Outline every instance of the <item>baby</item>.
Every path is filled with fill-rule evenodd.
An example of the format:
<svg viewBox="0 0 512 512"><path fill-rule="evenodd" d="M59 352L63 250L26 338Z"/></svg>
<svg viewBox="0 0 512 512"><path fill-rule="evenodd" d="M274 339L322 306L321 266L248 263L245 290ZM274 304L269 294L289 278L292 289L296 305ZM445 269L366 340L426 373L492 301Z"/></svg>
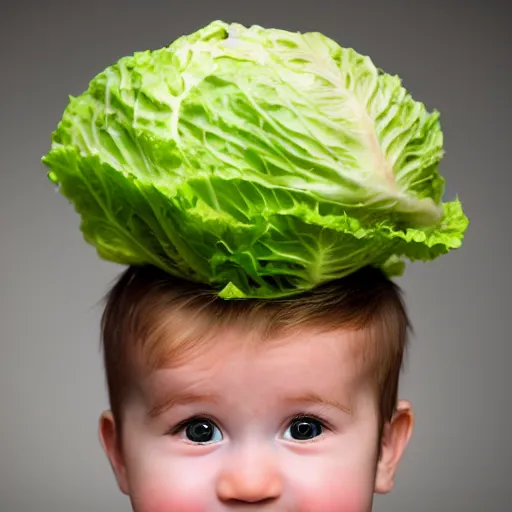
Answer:
<svg viewBox="0 0 512 512"><path fill-rule="evenodd" d="M124 57L97 75L82 95L71 97L43 161L50 171L48 176L79 213L84 237L103 259L130 266L110 292L103 318L104 354L111 410L100 417L100 438L122 491L130 497L134 512L210 512L255 510L301 512L371 512L374 494L389 492L413 426L411 405L397 399L398 383L410 325L399 289L389 278L402 274L406 260L427 262L460 247L468 222L459 200L443 202L445 180L437 170L444 151L438 111L428 112L424 104L414 100L397 76L387 74L368 58L318 32L300 33L217 21L160 49Z"/></svg>
<svg viewBox="0 0 512 512"><path fill-rule="evenodd" d="M349 276L290 299L262 300L222 300L206 286L180 280L152 267L129 267L109 293L102 323L104 355L111 410L101 414L99 435L122 492L129 496L134 512L211 512L252 510L306 512L371 512L374 493L387 493L392 489L397 467L412 432L413 418L410 403L397 400L398 382L410 326L399 288L379 270L369 266Z"/></svg>

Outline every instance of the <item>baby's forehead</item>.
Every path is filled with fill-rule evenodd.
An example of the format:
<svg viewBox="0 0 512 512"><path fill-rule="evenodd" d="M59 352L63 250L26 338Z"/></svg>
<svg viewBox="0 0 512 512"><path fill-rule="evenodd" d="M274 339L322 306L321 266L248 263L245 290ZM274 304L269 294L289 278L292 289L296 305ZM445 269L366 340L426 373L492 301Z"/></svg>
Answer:
<svg viewBox="0 0 512 512"><path fill-rule="evenodd" d="M186 387L195 383L221 381L226 385L237 386L239 382L247 381L246 385L261 385L265 380L284 387L286 379L296 382L318 381L340 385L347 385L359 377L362 369L359 344L365 343L365 337L361 332L344 331L320 332L309 329L302 329L286 336L264 339L253 333L244 333L237 330L226 330L208 339L203 339L195 344L188 344L178 347L160 347L161 357L158 364L148 364L147 355L139 354L139 364L144 365L144 378L153 383L155 390L160 385L169 384Z"/></svg>
<svg viewBox="0 0 512 512"><path fill-rule="evenodd" d="M252 411L256 414L277 412L288 407L310 404L320 407L330 407L351 415L366 398L373 395L373 388L357 369L351 350L345 351L340 344L352 342L350 333L345 333L345 340L339 339L339 335L331 333L287 340L276 340L265 345L235 344L238 340L226 338L220 339L217 344L207 350L195 352L181 359L148 371L141 381L139 390L146 408L152 411L164 411L176 404L187 406L194 403L206 403L229 409Z"/></svg>
<svg viewBox="0 0 512 512"><path fill-rule="evenodd" d="M365 329L321 329L315 326L300 325L295 328L269 333L256 326L252 328L245 325L218 326L212 325L207 328L196 326L188 326L184 324L181 329L161 330L158 337L153 338L153 342L142 345L136 354L138 363L146 363L153 369L174 367L205 359L222 359L232 353L242 353L250 357L265 359L276 357L276 353L294 354L298 352L309 358L313 352L326 352L344 359L357 359L360 354L369 344L370 332Z"/></svg>

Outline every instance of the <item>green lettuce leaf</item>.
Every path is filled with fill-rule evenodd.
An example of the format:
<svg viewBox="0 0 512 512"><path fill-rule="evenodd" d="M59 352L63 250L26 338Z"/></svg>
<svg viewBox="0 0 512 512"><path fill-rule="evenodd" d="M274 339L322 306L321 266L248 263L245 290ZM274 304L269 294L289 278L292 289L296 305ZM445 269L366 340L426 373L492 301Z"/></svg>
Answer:
<svg viewBox="0 0 512 512"><path fill-rule="evenodd" d="M50 170L49 176L80 214L82 235L104 259L127 265L152 264L180 277L210 284L225 298L263 297L272 298L295 294L348 274L366 265L380 266L391 276L402 274L405 259L427 261L460 247L468 224L459 200L443 203L444 181L438 170L444 149L438 111L430 113L402 87L400 79L375 67L370 58L344 48L320 33L297 33L216 22L161 49L125 57L95 77L81 96L71 98L53 137L51 149L42 159Z"/></svg>

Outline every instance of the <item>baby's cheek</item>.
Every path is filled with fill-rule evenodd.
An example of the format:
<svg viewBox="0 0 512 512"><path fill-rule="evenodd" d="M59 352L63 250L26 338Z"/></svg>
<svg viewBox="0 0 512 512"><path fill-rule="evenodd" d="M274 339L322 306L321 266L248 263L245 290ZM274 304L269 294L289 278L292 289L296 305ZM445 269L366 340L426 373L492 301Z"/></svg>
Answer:
<svg viewBox="0 0 512 512"><path fill-rule="evenodd" d="M327 512L370 512L371 508L371 502L367 496L364 497L356 492L352 492L344 492L337 496L332 494L321 496L313 495L302 500L301 503L300 512L314 512L318 511Z"/></svg>
<svg viewBox="0 0 512 512"><path fill-rule="evenodd" d="M153 481L151 484L142 482L135 482L131 496L132 504L134 512L167 512L171 511L190 512L205 512L205 501L206 497L199 491L189 492L184 492L184 489L180 488L179 482L173 481L169 478L158 482Z"/></svg>
<svg viewBox="0 0 512 512"><path fill-rule="evenodd" d="M370 512L372 507L373 495L373 489L365 479L359 479L351 477L347 475L334 481L324 481L323 485L318 485L317 487L303 488L300 496L298 502L297 512L314 512L318 511L327 512Z"/></svg>
<svg viewBox="0 0 512 512"><path fill-rule="evenodd" d="M172 495L157 491L152 493L148 493L140 495L136 498L132 497L132 504L134 512L167 512L171 511L190 512L205 512L205 507L200 497L196 496L180 496Z"/></svg>

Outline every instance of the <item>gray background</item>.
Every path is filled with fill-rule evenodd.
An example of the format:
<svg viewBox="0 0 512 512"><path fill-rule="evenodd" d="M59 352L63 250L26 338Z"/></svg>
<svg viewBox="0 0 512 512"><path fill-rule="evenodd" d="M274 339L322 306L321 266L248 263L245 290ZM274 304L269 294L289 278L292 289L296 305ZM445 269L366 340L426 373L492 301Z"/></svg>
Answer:
<svg viewBox="0 0 512 512"><path fill-rule="evenodd" d="M395 490L390 496L376 498L376 512L465 511L507 512L512 509L512 499L508 492L511 451L508 432L512 432L510 386L507 376L512 354L507 321L511 314L510 221L511 178L510 174L511 102L509 9L505 1L317 1L306 3L277 1L114 1L100 0L31 3L19 0L3 6L0 15L0 174L0 512L52 512L129 511L128 501L119 492L97 439L97 415L107 405L98 340L99 300L121 268L98 260L93 249L83 243L76 214L63 198L56 195L39 160L64 109L68 94L78 95L93 76L120 57L142 49L157 48L216 19L302 31L317 30L372 57L386 71L399 74L416 98L441 111L447 151L442 170L448 180L447 199L459 194L472 221L463 249L429 264L411 264L405 277L398 280L405 290L416 332L402 384L402 396L413 401L417 415L416 431L400 469Z"/></svg>

